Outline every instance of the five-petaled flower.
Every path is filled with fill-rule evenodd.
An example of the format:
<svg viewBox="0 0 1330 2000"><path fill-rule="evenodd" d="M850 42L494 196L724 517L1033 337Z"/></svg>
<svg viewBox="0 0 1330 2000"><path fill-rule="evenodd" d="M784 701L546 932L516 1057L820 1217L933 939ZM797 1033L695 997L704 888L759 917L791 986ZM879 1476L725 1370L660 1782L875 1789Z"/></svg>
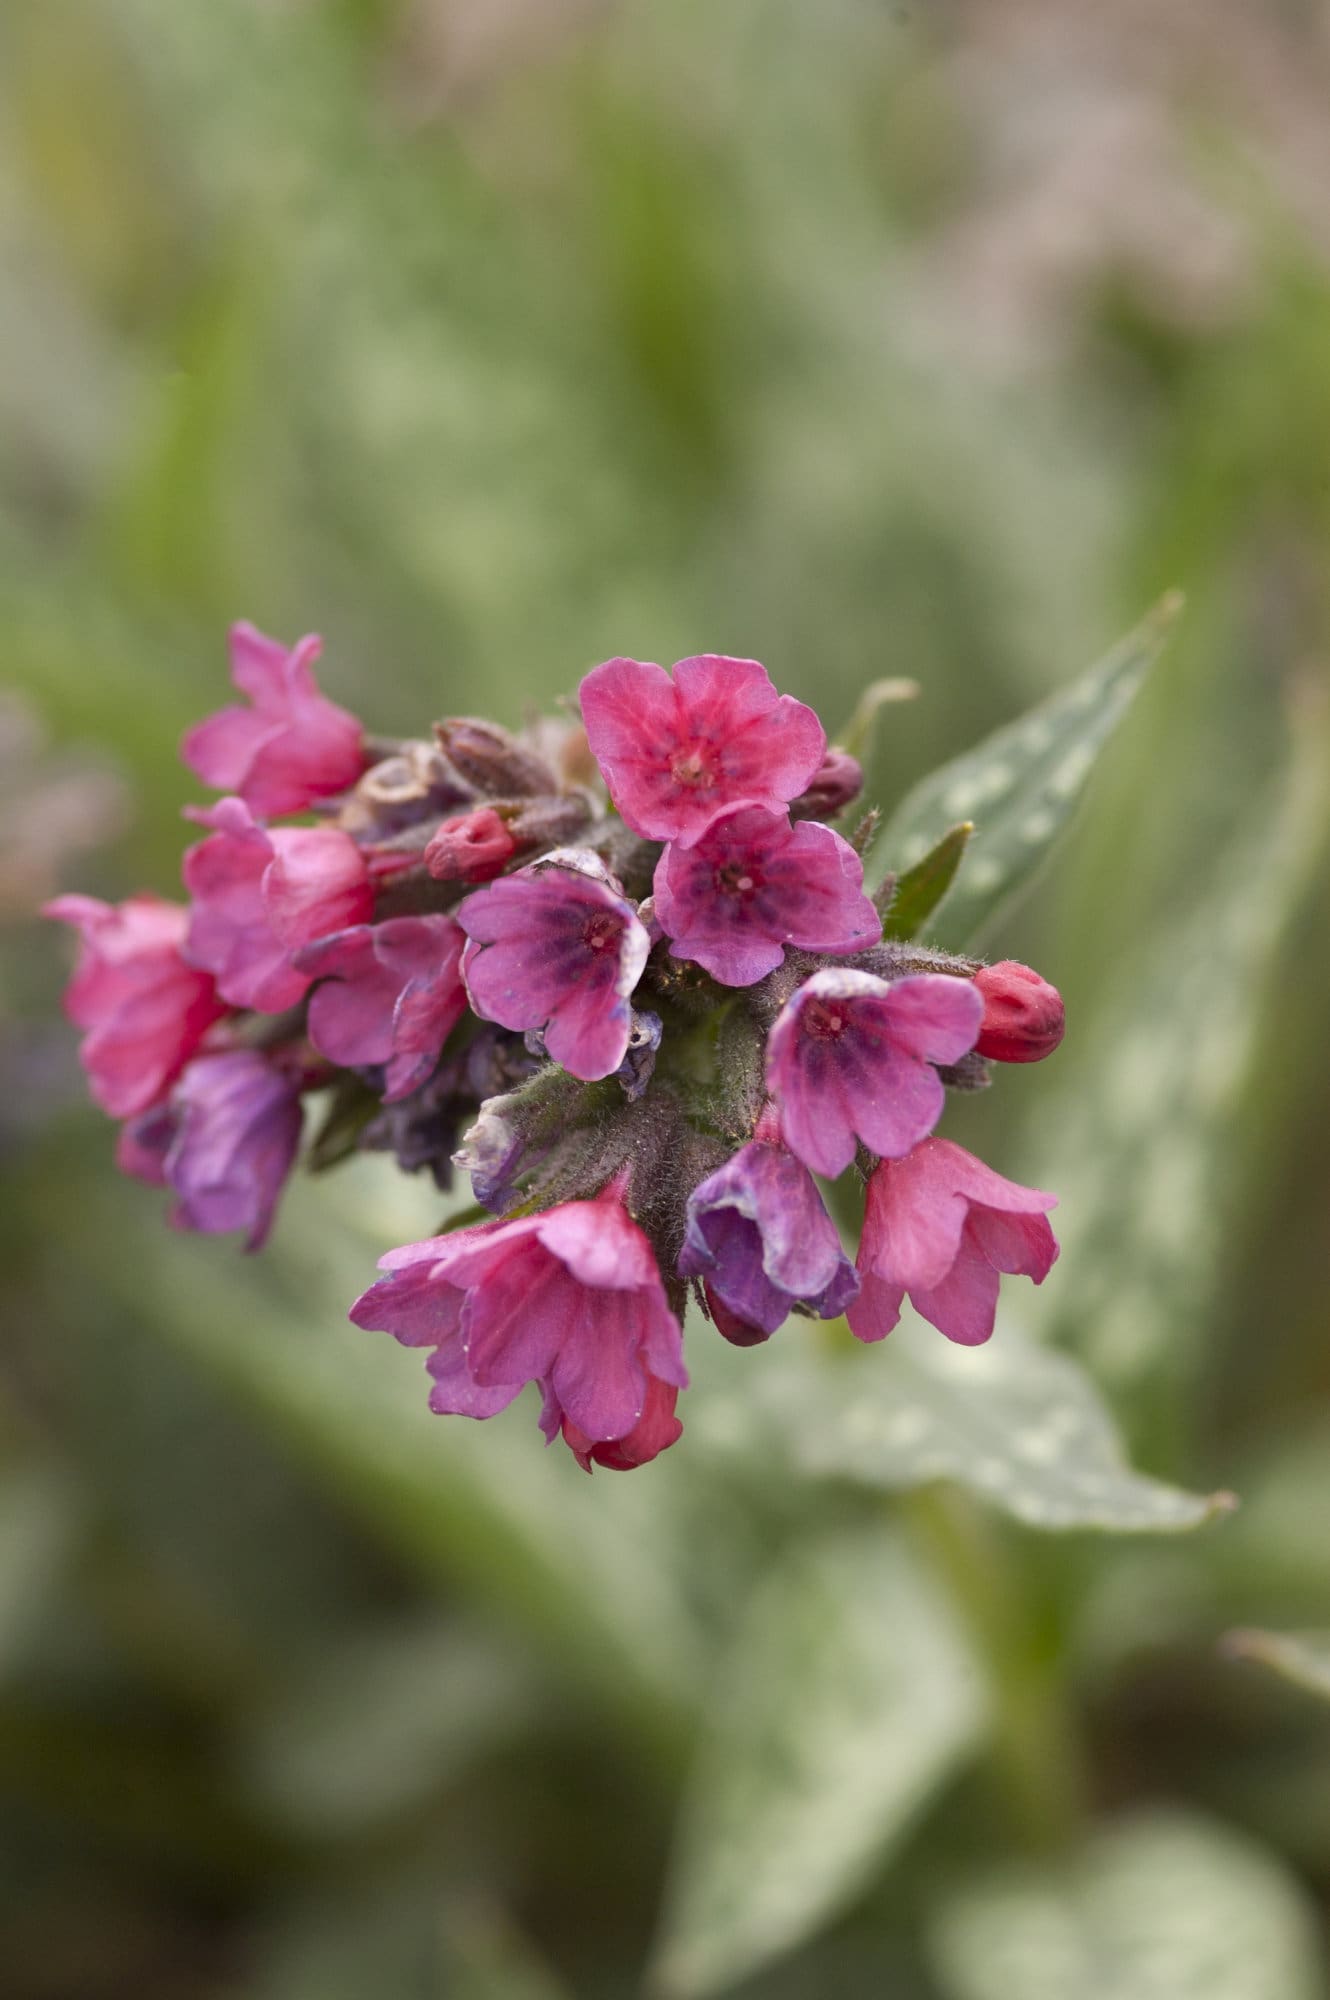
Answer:
<svg viewBox="0 0 1330 2000"><path fill-rule="evenodd" d="M803 984L778 1016L768 1040L767 1081L780 1106L782 1135L791 1149L811 1170L834 1178L853 1161L856 1138L880 1158L900 1157L931 1131L943 1110L944 1088L934 1065L955 1063L973 1047L982 1016L982 1001L970 980L932 973L913 974L891 981L848 967L819 971Z"/></svg>
<svg viewBox="0 0 1330 2000"><path fill-rule="evenodd" d="M625 1059L632 1027L631 995L645 966L651 940L635 909L597 855L585 849L562 849L468 897L457 911L458 920L470 940L463 957L463 973L473 1007L480 1016L515 1030L543 1030L545 1047L550 1057L577 1078L594 1081L613 1074Z"/></svg>
<svg viewBox="0 0 1330 2000"><path fill-rule="evenodd" d="M742 986L755 983L781 964L786 946L839 955L866 949L880 938L881 919L863 889L863 867L853 848L830 828L808 820L791 825L787 815L755 807L737 807L716 815L691 847L670 843L655 868L653 909L676 957L698 963L723 985Z"/></svg>
<svg viewBox="0 0 1330 2000"><path fill-rule="evenodd" d="M217 790L238 793L256 814L268 816L298 812L355 784L366 764L363 727L356 717L321 695L312 669L323 644L316 635L306 636L289 650L244 621L230 628L232 680L251 705L228 707L195 726L185 735L180 752L188 768Z"/></svg>
<svg viewBox="0 0 1330 2000"><path fill-rule="evenodd" d="M1059 1248L1046 1214L1057 1205L1055 1196L1021 1186L997 1174L953 1142L935 1137L923 1141L902 1159L883 1159L870 1179L858 1264L861 1291L847 1312L851 1328L862 1341L881 1340L896 1324L907 1292L916 1310L955 1343L981 1345L992 1334L1001 1273L1022 1274L1041 1284L1056 1259Z"/></svg>
<svg viewBox="0 0 1330 2000"><path fill-rule="evenodd" d="M720 809L739 804L759 805L777 813L799 795L820 768L827 739L816 713L790 696L778 695L762 665L754 661L705 654L678 661L672 678L657 664L617 657L602 664L583 679L580 697L588 741L624 822L643 837L693 844Z"/></svg>

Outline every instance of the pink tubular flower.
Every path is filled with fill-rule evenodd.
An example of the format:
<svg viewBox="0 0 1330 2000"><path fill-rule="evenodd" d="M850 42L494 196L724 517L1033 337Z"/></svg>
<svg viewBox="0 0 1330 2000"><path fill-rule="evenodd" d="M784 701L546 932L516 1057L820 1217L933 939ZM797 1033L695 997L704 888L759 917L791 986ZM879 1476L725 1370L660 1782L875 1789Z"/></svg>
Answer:
<svg viewBox="0 0 1330 2000"><path fill-rule="evenodd" d="M984 1016L976 1048L979 1055L999 1062L1024 1063L1042 1060L1059 1046L1065 1030L1065 1009L1060 993L1033 969L1016 961L1004 961L980 969L973 982L984 999Z"/></svg>
<svg viewBox="0 0 1330 2000"><path fill-rule="evenodd" d="M822 970L807 980L779 1014L767 1042L767 1083L780 1108L782 1133L788 1147L813 1171L833 1178L853 1161L856 1137L881 1158L899 1158L932 1130L943 1108L944 1089L933 1065L956 1062L974 1046L984 1006L971 980L936 974L909 975L891 983L859 970Z"/></svg>
<svg viewBox="0 0 1330 2000"><path fill-rule="evenodd" d="M312 670L323 644L317 636L306 636L290 651L242 621L230 629L232 680L253 705L227 707L188 731L180 749L184 761L204 782L220 790L239 793L255 813L267 816L303 811L315 801L353 786L365 767L364 732L357 718L321 695Z"/></svg>
<svg viewBox="0 0 1330 2000"><path fill-rule="evenodd" d="M703 654L677 662L672 680L659 665L620 657L607 661L583 678L579 697L589 742L623 820L642 837L692 844L719 810L751 803L778 812L801 793L820 766L827 743L816 713L791 697L778 695L761 664L750 660Z"/></svg>
<svg viewBox="0 0 1330 2000"><path fill-rule="evenodd" d="M955 1343L981 1345L992 1333L1001 1273L1022 1274L1041 1284L1056 1259L1059 1249L1046 1213L1057 1205L1054 1195L1026 1188L1001 1177L953 1142L934 1137L925 1140L902 1159L881 1161L869 1184L863 1234L859 1253L860 1295L847 1311L851 1328L862 1341L880 1340L898 1323L903 1296L908 1293L916 1310Z"/></svg>
<svg viewBox="0 0 1330 2000"><path fill-rule="evenodd" d="M318 981L308 1004L308 1033L316 1049L337 1065L353 1069L386 1064L384 1102L404 1098L428 1079L449 1034L466 1008L466 996L459 971L465 933L446 915L396 917L376 925L362 924L314 941L295 952L295 969Z"/></svg>
<svg viewBox="0 0 1330 2000"><path fill-rule="evenodd" d="M806 820L792 827L786 814L749 806L720 812L687 849L674 842L662 854L654 876L654 911L664 933L672 939L672 956L697 962L724 985L754 984L782 962L786 945L828 953L851 953L873 945L881 936L881 919L862 889L862 864L848 843L826 826Z"/></svg>
<svg viewBox="0 0 1330 2000"><path fill-rule="evenodd" d="M465 899L456 916L469 938L461 966L472 1004L477 1014L512 1030L545 1029L545 1046L552 1059L576 1077L591 1081L611 1075L624 1060L632 1027L630 996L646 964L651 941L634 908L597 856L586 850L562 848Z"/></svg>
<svg viewBox="0 0 1330 2000"><path fill-rule="evenodd" d="M517 843L501 816L491 806L482 806L468 813L444 820L425 848L424 859L427 870L434 879L446 881L485 882L498 876L517 850Z"/></svg>
<svg viewBox="0 0 1330 2000"><path fill-rule="evenodd" d="M487 1418L507 1406L529 1381L545 1391L541 1425L551 1439L562 1429L580 1459L627 1465L645 1462L679 1435L669 1393L687 1385L679 1325L668 1305L650 1243L617 1198L565 1203L520 1221L487 1223L391 1251L379 1264L386 1274L352 1306L350 1317L358 1326L388 1331L404 1344L431 1348L432 1410Z"/></svg>
<svg viewBox="0 0 1330 2000"><path fill-rule="evenodd" d="M81 895L64 895L45 905L42 914L77 927L81 941L77 967L65 997L66 1013L85 1033L79 1055L95 1100L114 1118L128 1118L143 1112L161 1099L210 1026L226 1011L207 972L186 963L181 954L189 919L186 909L145 893L115 906Z"/></svg>
<svg viewBox="0 0 1330 2000"><path fill-rule="evenodd" d="M246 1229L246 1249L259 1250L269 1233L276 1205L295 1158L303 1118L297 1085L256 1050L237 1049L200 1057L186 1066L171 1099L174 1127L167 1144L165 1131L141 1130L121 1153L121 1164L142 1179L160 1178L178 1197L171 1219L174 1226L213 1234ZM154 1156L160 1159L160 1175L152 1171Z"/></svg>
<svg viewBox="0 0 1330 2000"><path fill-rule="evenodd" d="M225 797L211 809L190 815L214 831L185 854L184 879L193 903L185 952L192 963L214 973L219 991L233 1006L278 1013L301 999L312 977L292 967L292 952L311 940L368 920L372 913L373 893L365 858L351 837L335 827L267 829L257 823L242 799Z"/></svg>

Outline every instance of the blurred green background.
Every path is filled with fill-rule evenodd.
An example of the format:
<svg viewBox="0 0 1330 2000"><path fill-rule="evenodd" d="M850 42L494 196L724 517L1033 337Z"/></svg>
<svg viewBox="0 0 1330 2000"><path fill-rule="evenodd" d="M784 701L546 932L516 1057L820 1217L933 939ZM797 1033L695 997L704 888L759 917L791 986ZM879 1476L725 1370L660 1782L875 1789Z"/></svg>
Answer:
<svg viewBox="0 0 1330 2000"><path fill-rule="evenodd" d="M560 2000L737 1992L756 2000L1314 2000L1330 1898L1330 1652L1299 1652L1300 1687L1220 1649L1229 1628L1330 1629L1330 1298L1326 668L1330 637L1330 25L1320 0L627 0L5 0L0 12L0 904L0 1301L0 1991L16 2000ZM1023 1320L1084 1362L1146 1474L1242 1496L1241 1512L1185 1535L1046 1533L936 1485L895 1499L779 1460L750 1401L809 1337L798 1320L757 1353L712 1355L700 1327L682 1446L626 1480L543 1452L526 1403L487 1427L428 1419L417 1359L343 1320L382 1249L433 1226L438 1200L376 1159L293 1190L265 1258L165 1231L151 1192L118 1183L56 1008L68 953L31 913L56 884L111 896L177 882L182 727L224 701L227 621L325 634L324 687L384 732L475 709L514 725L608 654L750 653L835 726L880 674L917 678L921 698L886 713L868 794L889 808L917 777L1070 679L1172 585L1189 610L1106 758L1067 848L991 946L1036 963L1069 997L1065 1049L950 1117L994 1166L1060 1192L1064 1260Z"/></svg>

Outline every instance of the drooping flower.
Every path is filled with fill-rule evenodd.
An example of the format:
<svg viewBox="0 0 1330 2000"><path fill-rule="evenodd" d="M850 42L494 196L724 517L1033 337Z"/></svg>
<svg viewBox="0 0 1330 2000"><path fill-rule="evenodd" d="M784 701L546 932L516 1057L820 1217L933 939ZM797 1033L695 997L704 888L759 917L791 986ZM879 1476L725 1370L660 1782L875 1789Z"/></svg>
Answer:
<svg viewBox="0 0 1330 2000"><path fill-rule="evenodd" d="M463 957L463 974L475 1012L510 1029L543 1030L548 1055L577 1078L594 1081L614 1073L625 1058L632 1029L631 994L645 966L651 941L633 906L598 857L587 850L562 848L465 899L456 915L470 940Z"/></svg>
<svg viewBox="0 0 1330 2000"><path fill-rule="evenodd" d="M691 1192L687 1206L687 1232L678 1267L681 1276L703 1278L711 1303L721 1302L717 1323L726 1336L746 1345L770 1336L799 1302L826 1319L841 1314L858 1290L858 1281L810 1174L782 1145L759 1139L749 1143Z"/></svg>
<svg viewBox="0 0 1330 2000"><path fill-rule="evenodd" d="M1020 1063L1039 1061L1052 1053L1061 1043L1065 1028L1065 1009L1060 993L1030 967L1012 960L981 968L973 980L984 1001L984 1016L976 1047L979 1056L1003 1062Z"/></svg>
<svg viewBox="0 0 1330 2000"><path fill-rule="evenodd" d="M902 1159L883 1159L870 1179L858 1265L862 1289L847 1313L852 1330L863 1341L881 1340L898 1322L903 1298L908 1293L916 1310L955 1343L975 1346L992 1334L1001 1273L1022 1274L1041 1284L1059 1253L1047 1213L1057 1205L1054 1195L1023 1187L998 1175L954 1142L934 1137L922 1142Z"/></svg>
<svg viewBox="0 0 1330 2000"><path fill-rule="evenodd" d="M767 1082L780 1107L782 1133L788 1147L813 1171L833 1178L853 1161L856 1137L881 1158L899 1158L932 1130L943 1108L944 1088L933 1065L955 1063L975 1044L984 1006L971 980L933 973L913 974L891 982L855 969L828 969L813 974L781 1011L767 1041Z"/></svg>
<svg viewBox="0 0 1330 2000"><path fill-rule="evenodd" d="M826 826L806 820L792 826L786 814L740 806L717 815L689 848L672 842L661 856L654 876L654 911L676 957L698 963L724 985L754 984L782 962L786 945L844 955L873 945L881 936L881 920L862 888L862 863L847 842Z"/></svg>
<svg viewBox="0 0 1330 2000"><path fill-rule="evenodd" d="M246 1249L258 1250L269 1233L275 1209L298 1149L302 1120L298 1084L257 1050L235 1049L199 1057L187 1065L170 1099L175 1128L161 1160L161 1175L178 1199L171 1217L174 1226L209 1233L246 1230Z"/></svg>
<svg viewBox="0 0 1330 2000"><path fill-rule="evenodd" d="M332 1062L349 1069L386 1065L382 1098L388 1103L405 1097L427 1080L451 1031L465 1010L466 996L459 969L465 935L448 916L404 916L340 931L302 947L293 955L296 970L318 981L310 998L306 1025L313 1045Z"/></svg>
<svg viewBox="0 0 1330 2000"><path fill-rule="evenodd" d="M186 908L144 893L114 906L82 895L62 895L44 906L44 915L77 927L81 939L77 966L65 996L66 1014L86 1031L79 1053L94 1098L113 1118L131 1118L161 1100L210 1027L226 1010L208 973L186 962L181 953L189 921Z"/></svg>
<svg viewBox="0 0 1330 2000"><path fill-rule="evenodd" d="M485 1418L507 1406L528 1382L540 1382L544 1393L542 1423L551 1437L567 1424L574 1451L595 1457L594 1447L618 1446L620 1457L638 1464L671 1441L653 1381L675 1390L686 1385L679 1324L669 1308L650 1242L617 1199L567 1202L521 1220L487 1223L394 1250L379 1263L385 1275L356 1302L349 1315L358 1326L388 1331L406 1345L430 1347L431 1409Z"/></svg>
<svg viewBox="0 0 1330 2000"><path fill-rule="evenodd" d="M815 712L791 697L778 695L762 665L750 660L703 654L677 662L672 679L659 665L626 658L610 659L585 676L579 695L588 738L622 819L642 837L693 844L716 813L733 805L752 804L777 812L800 794L821 765L827 740Z"/></svg>
<svg viewBox="0 0 1330 2000"><path fill-rule="evenodd" d="M631 1470L651 1461L681 1437L683 1426L675 1414L678 1392L676 1384L648 1374L646 1400L641 1416L631 1430L620 1439L595 1440L573 1423L553 1397L548 1399L542 1413L541 1426L550 1442L559 1431L585 1471L592 1472L594 1463L613 1470Z"/></svg>
<svg viewBox="0 0 1330 2000"><path fill-rule="evenodd" d="M276 1013L296 1003L310 986L311 975L294 969L291 954L308 941L368 921L374 908L371 879L362 851L348 835L334 827L268 829L258 824L241 798L224 798L212 808L190 815L214 831L186 853L183 873L193 901L185 950L191 962L214 974L220 994L234 1006Z"/></svg>
<svg viewBox="0 0 1330 2000"><path fill-rule="evenodd" d="M243 621L230 628L231 679L251 705L228 707L189 730L182 743L182 759L204 782L219 790L239 794L256 814L270 816L303 811L316 801L353 786L366 766L363 727L357 718L322 695L312 670L323 644L316 635L306 636L289 650Z"/></svg>

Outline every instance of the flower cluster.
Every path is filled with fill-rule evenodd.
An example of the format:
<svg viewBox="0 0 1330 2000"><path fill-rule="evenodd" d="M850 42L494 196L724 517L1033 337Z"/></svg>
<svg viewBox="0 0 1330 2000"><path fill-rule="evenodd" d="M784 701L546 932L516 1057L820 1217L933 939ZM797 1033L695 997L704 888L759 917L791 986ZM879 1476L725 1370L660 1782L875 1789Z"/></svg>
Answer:
<svg viewBox="0 0 1330 2000"><path fill-rule="evenodd" d="M866 894L860 846L827 822L854 803L862 773L807 706L777 692L758 662L705 654L662 667L617 657L585 676L578 720L544 723L517 736L478 718L446 718L426 741L376 742L316 685L314 637L289 650L243 624L231 632L232 678L247 701L200 723L182 745L188 768L225 796L187 814L206 831L184 856L185 905L141 894L116 907L71 894L47 905L82 941L67 1002L94 1097L122 1125L117 1156L124 1171L171 1191L176 1226L263 1241L300 1146L306 1096L324 1100L314 1164L373 1148L448 1187L455 1166L470 1172L476 1218L389 1253L351 1318L426 1351L434 1410L487 1418L536 1383L546 1437L561 1435L584 1466L638 1467L678 1438L686 1299L737 1346L764 1343L789 1315L840 1317L867 1343L890 1332L906 1298L950 1340L976 1344L991 1334L1001 1273L1044 1279L1056 1256L1048 1195L1013 1184L935 1132L948 1088L978 1088L989 1063L1039 1060L1062 1038L1057 991L1023 965L975 963L882 935L893 884ZM818 1184L851 1171L866 1188L862 1235L852 1262Z"/></svg>

